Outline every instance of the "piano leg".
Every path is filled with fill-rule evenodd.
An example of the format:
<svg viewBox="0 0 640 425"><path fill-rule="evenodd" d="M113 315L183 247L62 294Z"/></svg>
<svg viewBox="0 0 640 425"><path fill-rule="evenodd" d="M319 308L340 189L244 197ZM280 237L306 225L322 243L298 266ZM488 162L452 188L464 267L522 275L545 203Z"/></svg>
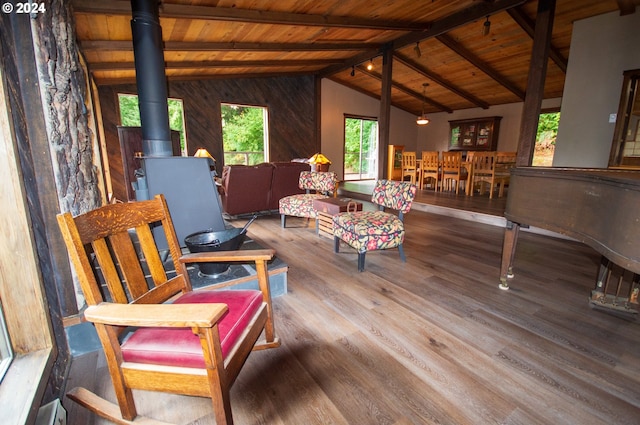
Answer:
<svg viewBox="0 0 640 425"><path fill-rule="evenodd" d="M509 290L508 279L513 278L513 264L520 226L518 223L508 221L505 230L503 245L501 265L500 276L500 281L499 288L503 290Z"/></svg>

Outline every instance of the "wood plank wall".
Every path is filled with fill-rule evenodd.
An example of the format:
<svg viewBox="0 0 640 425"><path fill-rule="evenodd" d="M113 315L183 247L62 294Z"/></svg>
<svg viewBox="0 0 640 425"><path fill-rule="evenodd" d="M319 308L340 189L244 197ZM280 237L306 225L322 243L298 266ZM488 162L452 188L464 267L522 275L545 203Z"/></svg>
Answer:
<svg viewBox="0 0 640 425"><path fill-rule="evenodd" d="M295 158L308 158L320 150L320 137L316 130L319 119L315 105L316 93L316 79L310 75L301 77L184 81L169 83L169 97L182 99L184 103L184 111L188 150L191 156L199 147L204 147L216 158L219 171L223 166L222 143L222 131L220 117L220 104L225 102L255 106L267 106L269 115L269 156L271 161L289 161ZM118 93L137 93L135 85L99 86L99 99L101 107L107 149L110 155L119 150L117 127L120 123L117 101ZM114 195L120 199L124 190L122 172L111 168L111 180Z"/></svg>

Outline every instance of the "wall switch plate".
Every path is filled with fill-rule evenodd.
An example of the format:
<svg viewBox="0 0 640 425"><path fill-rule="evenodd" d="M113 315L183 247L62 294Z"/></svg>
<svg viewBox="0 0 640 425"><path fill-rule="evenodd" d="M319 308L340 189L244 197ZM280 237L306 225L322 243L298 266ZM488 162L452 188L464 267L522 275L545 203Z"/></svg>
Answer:
<svg viewBox="0 0 640 425"><path fill-rule="evenodd" d="M609 123L615 123L617 118L617 114L614 113L609 115Z"/></svg>

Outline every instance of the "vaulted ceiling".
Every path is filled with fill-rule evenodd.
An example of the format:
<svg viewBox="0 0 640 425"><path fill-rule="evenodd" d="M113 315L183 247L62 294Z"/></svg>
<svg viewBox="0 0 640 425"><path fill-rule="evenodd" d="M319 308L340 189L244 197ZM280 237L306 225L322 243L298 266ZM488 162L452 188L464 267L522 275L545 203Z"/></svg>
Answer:
<svg viewBox="0 0 640 425"><path fill-rule="evenodd" d="M538 1L532 0L261 0L162 0L160 7L160 21L163 36L167 78L171 80L316 75L327 78L379 99L381 91L382 51L393 51L391 104L418 116L424 104L427 113L496 105L523 101L528 77ZM72 0L80 49L97 84L109 85L135 82L134 57L131 30L131 5L129 1L111 0ZM640 0L556 0L554 24L543 98L561 97L563 91L573 23L578 20L610 12L633 14Z"/></svg>

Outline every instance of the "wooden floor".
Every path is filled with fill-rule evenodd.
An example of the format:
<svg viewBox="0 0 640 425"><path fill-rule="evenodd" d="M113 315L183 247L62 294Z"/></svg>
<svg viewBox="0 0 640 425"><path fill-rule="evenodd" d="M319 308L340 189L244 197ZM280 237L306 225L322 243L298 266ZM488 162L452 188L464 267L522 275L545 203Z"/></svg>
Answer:
<svg viewBox="0 0 640 425"><path fill-rule="evenodd" d="M232 391L232 406L236 424L323 425L327 424L388 425L431 424L640 424L640 327L635 318L589 307L588 296L594 285L599 256L590 248L576 242L530 233L521 233L515 260L515 277L508 292L497 289L503 231L502 227L414 209L406 217L406 264L400 261L397 250L367 253L365 272L357 273L356 254L345 246L335 255L332 240L318 237L303 219L290 218L284 230L277 215L261 217L250 226L249 236L277 250L277 255L288 264L288 294L274 299L276 327L283 344L280 348L252 353ZM214 424L209 400L144 392L136 392L141 413L170 423L195 425ZM114 400L108 376L98 353L74 359L67 385L86 385ZM70 425L104 424L70 402L65 400ZM242 226L246 220L233 221L234 226Z"/></svg>

